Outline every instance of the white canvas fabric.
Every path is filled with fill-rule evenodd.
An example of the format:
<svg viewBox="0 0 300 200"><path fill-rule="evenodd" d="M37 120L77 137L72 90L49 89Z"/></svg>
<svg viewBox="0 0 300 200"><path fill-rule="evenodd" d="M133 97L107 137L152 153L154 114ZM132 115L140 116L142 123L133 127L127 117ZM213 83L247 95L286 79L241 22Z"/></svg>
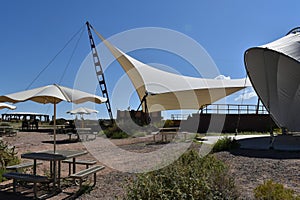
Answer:
<svg viewBox="0 0 300 200"><path fill-rule="evenodd" d="M24 91L6 95L0 96L0 102L9 102L13 103L22 102L29 100L39 103L45 104L50 103L55 104L53 103L58 103L62 101L72 102L77 104L89 101L94 102L99 104L104 102L108 99L102 97L91 94L81 91L54 84L53 85L49 85L37 88Z"/></svg>
<svg viewBox="0 0 300 200"><path fill-rule="evenodd" d="M217 79L209 79L192 77L175 74L154 68L135 59L115 47L96 31L95 32L117 60L129 77L137 92L141 101L147 92L148 96L146 98L149 112L168 110L197 109L207 104L211 104L216 101L242 89L246 87L251 86L250 82L245 79L228 80L228 79L221 80Z"/></svg>
<svg viewBox="0 0 300 200"><path fill-rule="evenodd" d="M300 80L300 34L299 32L293 32L273 42L261 46L248 49L245 53L244 57L246 69L255 90L265 106L279 126L287 128L290 131L300 131L300 120L299 116L300 106L300 92L299 88Z"/></svg>
<svg viewBox="0 0 300 200"><path fill-rule="evenodd" d="M7 108L12 110L16 109L16 106L5 103L0 103L0 109L3 109Z"/></svg>
<svg viewBox="0 0 300 200"><path fill-rule="evenodd" d="M84 107L78 107L80 108L76 108L72 110L68 111L67 112L67 113L72 114L78 114L82 115L83 114L87 114L98 113L98 111L96 110Z"/></svg>

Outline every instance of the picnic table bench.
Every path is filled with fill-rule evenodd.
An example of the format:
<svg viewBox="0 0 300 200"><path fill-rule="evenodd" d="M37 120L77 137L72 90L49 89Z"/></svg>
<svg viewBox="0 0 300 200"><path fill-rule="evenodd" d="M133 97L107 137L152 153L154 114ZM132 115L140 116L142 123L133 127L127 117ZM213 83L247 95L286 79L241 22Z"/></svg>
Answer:
<svg viewBox="0 0 300 200"><path fill-rule="evenodd" d="M27 162L18 164L14 165L8 166L5 168L8 170L14 170L16 172L20 169L29 168L27 167L32 167L34 166L34 162ZM38 165L42 164L42 162L37 162L36 165Z"/></svg>
<svg viewBox="0 0 300 200"><path fill-rule="evenodd" d="M93 160L77 160L76 159L75 164L84 165L86 165L86 169L90 168L88 167L97 163L97 161ZM63 160L62 163L68 163L69 165L69 175L71 175L71 167L73 163L74 165L74 163L73 159L65 159L67 160Z"/></svg>
<svg viewBox="0 0 300 200"><path fill-rule="evenodd" d="M92 174L94 175L94 181L92 186L93 188L96 184L96 173L101 170L105 168L104 166L93 166L93 167L86 169L80 171L76 173L70 175L70 178L77 179L79 179L80 180L79 185L80 188L82 188L82 185L83 179L87 177Z"/></svg>
<svg viewBox="0 0 300 200"><path fill-rule="evenodd" d="M17 184L18 181L22 181L28 183L32 183L35 185L33 186L34 196L35 198L39 198L37 196L37 183L48 183L51 181L47 178L49 177L44 176L29 174L22 173L18 172L7 172L9 173L4 173L2 176L8 179L13 179L13 192L16 192L16 188Z"/></svg>

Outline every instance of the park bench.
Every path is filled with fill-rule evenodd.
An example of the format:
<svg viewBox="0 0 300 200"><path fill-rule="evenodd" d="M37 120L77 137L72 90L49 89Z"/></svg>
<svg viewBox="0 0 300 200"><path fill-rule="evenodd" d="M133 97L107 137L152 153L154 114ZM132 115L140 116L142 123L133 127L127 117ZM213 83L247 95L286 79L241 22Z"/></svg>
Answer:
<svg viewBox="0 0 300 200"><path fill-rule="evenodd" d="M8 166L5 168L8 170L12 170L16 172L20 169L29 168L27 167L32 167L34 166L34 162L25 162L27 163L22 163L14 165ZM37 162L36 165L38 165L42 164L42 162Z"/></svg>
<svg viewBox="0 0 300 200"><path fill-rule="evenodd" d="M77 179L79 179L80 180L79 185L80 188L82 188L82 183L85 178L92 174L94 175L94 182L92 186L93 188L96 184L96 173L101 170L105 168L104 166L93 166L93 167L86 169L80 171L76 173L70 175L70 178Z"/></svg>
<svg viewBox="0 0 300 200"><path fill-rule="evenodd" d="M18 181L22 181L28 183L32 183L34 184L33 188L34 196L37 200L38 196L37 198L37 183L48 183L51 181L47 178L49 177L43 176L30 174L26 174L18 172L7 172L9 173L4 173L2 176L8 179L13 179L13 192L16 192L16 188L17 184Z"/></svg>
<svg viewBox="0 0 300 200"><path fill-rule="evenodd" d="M75 164L84 165L86 165L86 169L90 168L88 167L97 163L95 160L77 160L76 159ZM68 163L69 165L69 175L71 175L71 167L73 163L73 159L65 159L67 160L63 160L62 163Z"/></svg>

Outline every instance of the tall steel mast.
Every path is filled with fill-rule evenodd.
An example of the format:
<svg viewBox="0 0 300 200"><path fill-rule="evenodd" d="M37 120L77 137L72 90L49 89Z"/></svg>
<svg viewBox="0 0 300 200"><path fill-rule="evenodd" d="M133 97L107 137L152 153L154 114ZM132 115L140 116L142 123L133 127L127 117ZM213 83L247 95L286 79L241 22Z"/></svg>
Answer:
<svg viewBox="0 0 300 200"><path fill-rule="evenodd" d="M97 78L100 86L100 89L102 93L103 97L107 98L106 105L108 112L110 118L113 123L113 116L109 98L107 88L105 81L104 73L101 65L100 61L94 41L91 31L93 28L89 23L90 22L86 22L88 33L90 43L91 47L94 64L95 69Z"/></svg>

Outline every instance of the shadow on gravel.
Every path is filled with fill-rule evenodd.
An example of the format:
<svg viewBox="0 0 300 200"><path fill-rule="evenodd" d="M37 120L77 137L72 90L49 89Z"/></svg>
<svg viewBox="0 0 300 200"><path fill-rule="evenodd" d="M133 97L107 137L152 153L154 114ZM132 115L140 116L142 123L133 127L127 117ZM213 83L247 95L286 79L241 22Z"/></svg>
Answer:
<svg viewBox="0 0 300 200"><path fill-rule="evenodd" d="M74 139L68 140L70 139L65 139L63 140L58 140L57 139L56 144L64 144L75 143L80 142L76 139ZM45 143L52 144L55 142L52 140L48 140L46 141L42 141L42 143Z"/></svg>
<svg viewBox="0 0 300 200"><path fill-rule="evenodd" d="M270 149L266 150L247 149L241 149L241 148L239 149L231 150L230 153L236 156L237 156L260 158L279 159L300 159L300 151L286 151Z"/></svg>
<svg viewBox="0 0 300 200"><path fill-rule="evenodd" d="M7 200L31 200L34 198L32 197L28 197L17 194L10 192L0 191L0 199Z"/></svg>

